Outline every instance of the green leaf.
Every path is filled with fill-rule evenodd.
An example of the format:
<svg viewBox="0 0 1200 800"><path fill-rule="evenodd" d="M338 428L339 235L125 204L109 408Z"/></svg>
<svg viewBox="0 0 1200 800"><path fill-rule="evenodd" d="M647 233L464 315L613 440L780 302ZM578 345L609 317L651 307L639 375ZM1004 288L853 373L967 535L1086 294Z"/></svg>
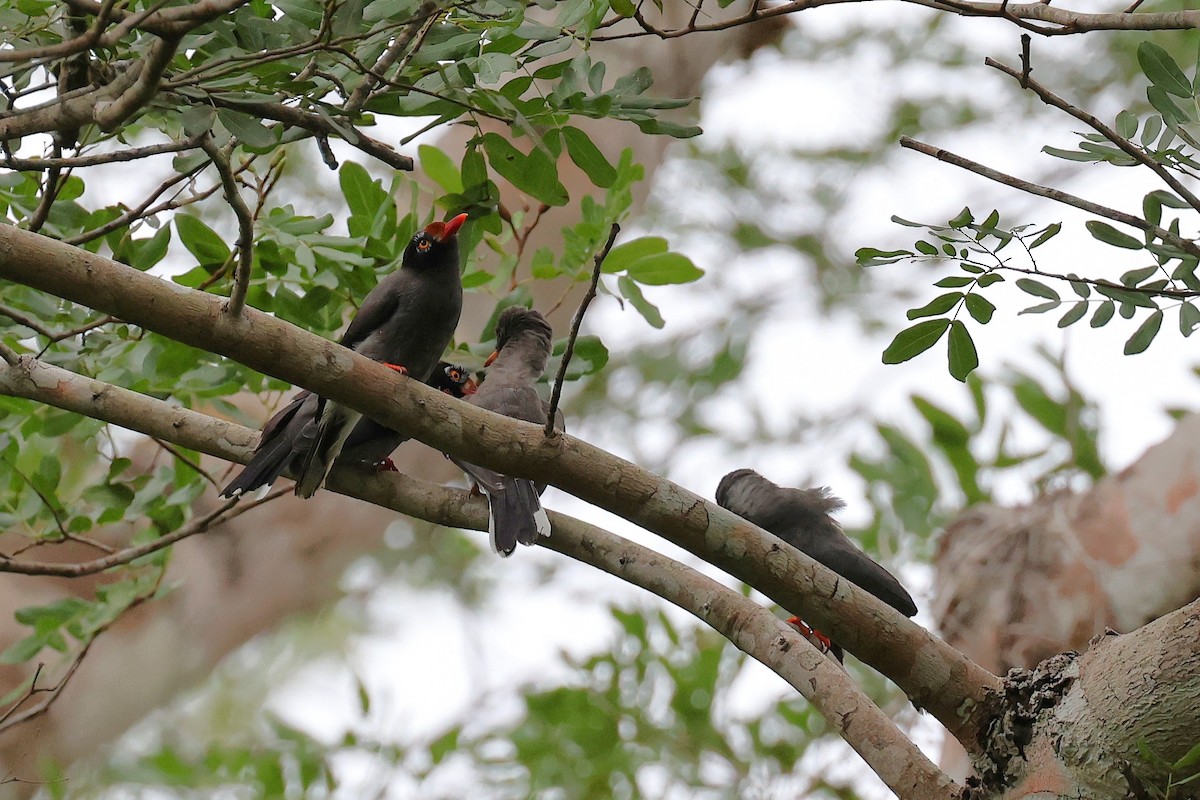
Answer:
<svg viewBox="0 0 1200 800"><path fill-rule="evenodd" d="M953 228L961 228L974 222L974 219L969 207L964 207L960 213L948 222L948 225Z"/></svg>
<svg viewBox="0 0 1200 800"><path fill-rule="evenodd" d="M559 182L555 162L540 148L534 147L528 155L524 154L503 137L494 133L486 133L482 139L489 162L496 171L518 189L525 192L535 199L552 206L565 205L569 199L566 188Z"/></svg>
<svg viewBox="0 0 1200 800"><path fill-rule="evenodd" d="M662 329L665 323L658 308L647 300L645 298L639 286L627 276L623 275L617 278L618 288L620 292L651 326L657 329Z"/></svg>
<svg viewBox="0 0 1200 800"><path fill-rule="evenodd" d="M1138 47L1137 54L1138 62L1147 78L1155 85L1179 97L1190 98L1194 95L1191 85L1182 70L1166 50L1160 46L1148 41L1143 41Z"/></svg>
<svg viewBox="0 0 1200 800"><path fill-rule="evenodd" d="M1054 289L1039 282L1028 278L1021 278L1016 281L1016 285L1022 290L1031 295L1050 300L1057 301L1061 298Z"/></svg>
<svg viewBox="0 0 1200 800"><path fill-rule="evenodd" d="M655 236L643 236L615 246L610 250L603 263L602 272L610 274L625 270L632 264L646 257L668 252L669 246L666 238Z"/></svg>
<svg viewBox="0 0 1200 800"><path fill-rule="evenodd" d="M940 295L921 308L909 310L906 315L909 320L925 317L942 315L954 308L964 296L962 292L951 292Z"/></svg>
<svg viewBox="0 0 1200 800"><path fill-rule="evenodd" d="M1141 249L1145 246L1142 241L1128 234L1122 232L1104 222L1092 220L1086 223L1086 227L1093 237L1102 242L1125 249Z"/></svg>
<svg viewBox="0 0 1200 800"><path fill-rule="evenodd" d="M1158 273L1160 269L1158 265L1151 265L1141 268L1135 268L1124 273L1121 277L1121 283L1126 286L1131 287L1136 287L1154 274Z"/></svg>
<svg viewBox="0 0 1200 800"><path fill-rule="evenodd" d="M1150 315L1127 341L1124 347L1124 355L1138 354L1146 350L1160 330L1164 315L1161 310L1157 310Z"/></svg>
<svg viewBox="0 0 1200 800"><path fill-rule="evenodd" d="M1042 147L1042 152L1055 157L1066 160L1085 162L1091 162L1100 160L1096 154L1071 150L1067 150L1046 145Z"/></svg>
<svg viewBox="0 0 1200 800"><path fill-rule="evenodd" d="M435 182L448 193L455 194L461 194L464 189L463 182L457 166L443 151L436 147L422 144L418 148L418 157L423 171Z"/></svg>
<svg viewBox="0 0 1200 800"><path fill-rule="evenodd" d="M688 257L678 253L670 252L643 257L626 268L626 274L635 281L647 285L658 285L679 284L692 282L703 276L704 272L696 266Z"/></svg>
<svg viewBox="0 0 1200 800"><path fill-rule="evenodd" d="M1172 766L1172 772L1182 772L1200 764L1200 742L1189 749L1187 753L1176 761Z"/></svg>
<svg viewBox="0 0 1200 800"><path fill-rule="evenodd" d="M201 266L212 267L223 265L230 257L232 252L219 235L198 218L188 214L177 214L174 218L174 223L181 241Z"/></svg>
<svg viewBox="0 0 1200 800"><path fill-rule="evenodd" d="M1077 322L1087 313L1089 303L1081 300L1073 305L1060 319L1056 325L1060 328L1064 328Z"/></svg>
<svg viewBox="0 0 1200 800"><path fill-rule="evenodd" d="M603 188L611 188L617 177L616 170L596 146L588 135L578 128L567 126L562 129L570 159L588 175L589 179L597 186Z"/></svg>
<svg viewBox="0 0 1200 800"><path fill-rule="evenodd" d="M949 319L940 319L926 320L899 332L883 353L883 364L898 364L909 360L930 348L939 341L949 328L951 323Z"/></svg>
<svg viewBox="0 0 1200 800"><path fill-rule="evenodd" d="M979 364L976 348L968 330L963 322L959 320L954 320L950 328L948 347L949 370L952 376L965 383L967 377Z"/></svg>
<svg viewBox="0 0 1200 800"><path fill-rule="evenodd" d="M1138 127L1138 120L1136 116L1127 110L1121 110L1116 117L1116 130L1119 135L1127 139L1131 139L1136 134Z"/></svg>
<svg viewBox="0 0 1200 800"><path fill-rule="evenodd" d="M1200 310L1193 303L1184 301L1179 308L1179 327L1182 335L1186 337L1190 336L1200 322Z"/></svg>
<svg viewBox="0 0 1200 800"><path fill-rule="evenodd" d="M855 253L857 264L863 267L867 267L891 264L914 255L913 251L905 250L882 251L875 248L865 247L858 249Z"/></svg>
<svg viewBox="0 0 1200 800"><path fill-rule="evenodd" d="M252 148L272 148L276 143L276 135L275 131L266 127L255 117L246 113L225 108L219 108L217 112L217 117L227 130L236 137L244 144Z"/></svg>
<svg viewBox="0 0 1200 800"><path fill-rule="evenodd" d="M373 181L364 166L352 161L346 161L339 171L339 184L352 216L363 217L369 220L373 218L388 196L378 181Z"/></svg>
<svg viewBox="0 0 1200 800"><path fill-rule="evenodd" d="M975 280L965 276L949 276L936 282L934 286L941 288L960 288L973 284Z"/></svg>
<svg viewBox="0 0 1200 800"><path fill-rule="evenodd" d="M171 229L169 225L163 225L152 237L142 240L136 240L136 247L129 265L141 271L147 270L159 263L166 255L171 238Z"/></svg>
<svg viewBox="0 0 1200 800"><path fill-rule="evenodd" d="M996 309L995 305L990 301L978 294L973 293L967 295L965 299L965 304L968 311L972 317L980 324L987 324L991 320Z"/></svg>
<svg viewBox="0 0 1200 800"><path fill-rule="evenodd" d="M934 256L938 255L938 249L932 244L924 240L915 241L914 247L923 254Z"/></svg>
<svg viewBox="0 0 1200 800"><path fill-rule="evenodd" d="M1042 245L1058 234L1062 228L1061 223L1052 223L1045 228L1034 240L1029 246L1031 250Z"/></svg>
<svg viewBox="0 0 1200 800"><path fill-rule="evenodd" d="M1092 328L1100 328L1109 322L1115 314L1115 303L1110 299L1099 304L1089 323Z"/></svg>

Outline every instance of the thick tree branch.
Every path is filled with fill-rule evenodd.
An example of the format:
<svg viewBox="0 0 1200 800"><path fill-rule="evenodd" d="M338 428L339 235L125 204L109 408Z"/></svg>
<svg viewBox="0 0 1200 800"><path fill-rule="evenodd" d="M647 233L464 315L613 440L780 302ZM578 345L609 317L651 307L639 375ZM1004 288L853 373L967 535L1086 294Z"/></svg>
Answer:
<svg viewBox="0 0 1200 800"><path fill-rule="evenodd" d="M643 588L687 611L725 636L737 647L781 676L811 703L899 796L918 796L929 799L958 797L958 789L852 682L848 675L766 608L689 567L607 531L567 515L551 512L555 535L538 543ZM254 431L25 357L18 366L0 369L0 393L27 398L93 417L218 457L245 463L253 454ZM483 504L464 491L392 474L371 473L365 482L360 471L340 469L334 473L334 490L428 521L453 527L486 530L487 514ZM76 577L124 564L230 519L229 502L167 537L80 564L33 563L12 560L0 562L0 572ZM291 490L284 488L255 503L238 506L233 513L241 513Z"/></svg>
<svg viewBox="0 0 1200 800"><path fill-rule="evenodd" d="M223 299L188 289L27 231L0 227L0 276L78 302L185 343L235 358L254 369L318 392L445 452L511 475L544 481L620 515L686 549L763 592L785 608L819 626L850 651L895 681L914 701L931 712L968 748L975 747L980 726L990 717L999 680L924 629L793 548L710 502L633 464L569 436L543 437L540 426L519 422L449 399L442 393L399 375L364 357L250 308L236 318L222 312Z"/></svg>

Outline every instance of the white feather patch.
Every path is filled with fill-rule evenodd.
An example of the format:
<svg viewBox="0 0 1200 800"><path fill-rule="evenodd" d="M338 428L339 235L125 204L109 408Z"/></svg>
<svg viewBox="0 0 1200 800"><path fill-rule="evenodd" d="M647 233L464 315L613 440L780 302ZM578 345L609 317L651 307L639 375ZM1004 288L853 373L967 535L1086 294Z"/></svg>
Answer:
<svg viewBox="0 0 1200 800"><path fill-rule="evenodd" d="M551 537L552 529L551 523L545 510L539 505L534 514L535 526L538 533L544 537Z"/></svg>

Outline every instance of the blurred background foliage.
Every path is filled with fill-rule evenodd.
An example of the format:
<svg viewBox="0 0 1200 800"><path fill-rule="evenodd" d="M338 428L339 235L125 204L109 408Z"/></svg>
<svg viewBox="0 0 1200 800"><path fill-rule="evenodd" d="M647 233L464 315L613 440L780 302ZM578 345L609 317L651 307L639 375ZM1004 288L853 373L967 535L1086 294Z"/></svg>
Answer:
<svg viewBox="0 0 1200 800"><path fill-rule="evenodd" d="M559 126L572 115L621 114L648 132L688 137L696 130L653 116L679 104L644 101L645 77L609 78L583 55L553 60L554 31L506 29L480 50L478 19L436 30L406 80L498 117L531 139L518 151L495 134L480 134L460 161L427 144L417 158L434 189L401 176L384 181L351 160L339 165L338 182L310 180L320 166L310 146L278 148L280 133L231 106L211 114L157 106L141 124L187 136L218 122L260 161L251 171L287 204L265 203L256 222L256 265L249 303L330 337L435 203L476 213L466 240L504 257L467 266L466 285L500 305L527 301L536 280L581 281L610 220L626 218L628 234L663 236L686 263L672 260L667 279L607 276L602 287L616 302L598 304L566 407L572 432L705 493L731 467L767 465L781 483L827 482L853 502L848 533L923 593L936 531L969 504L1012 499L1011 487L1084 487L1107 472L1097 403L1075 384L1061 351L1044 347L1014 364L993 351L965 384L941 383L882 410L870 397L839 394L806 410L792 395L798 383L818 392L831 376L807 373L822 330L855 334L852 357L873 364L932 278L925 268L861 270L851 254L861 246L912 243L882 221L909 210L871 202L876 186L907 181L923 210L1003 206L1006 218L1056 220L1027 198L973 182L964 196L895 146L900 135L951 144L1012 139L1022 178L1063 187L1081 179L1071 164L1035 156L1043 144L1070 142L1075 127L1014 88L978 77L984 54L1017 63L1017 33L1008 26L905 9L880 25L867 10L793 14L781 41L711 75L698 120L707 133L673 143L644 210L627 219L640 168L626 157L611 163L576 138L542 135L537 113ZM244 646L203 687L145 720L88 769L46 764L41 792L48 797L529 797L549 798L859 797L880 793L807 705L714 634L603 578L581 590L574 566L536 558L506 575L478 537L406 522L394 525L385 550L350 570L339 605ZM0 514L8 529L34 538L80 536L118 519L152 537L182 525L205 482L182 452L137 469L120 454L127 441L99 422L0 397ZM394 636L407 608L444 603L481 650L505 592L527 590L573 607L586 603L587 646L514 681L483 680L446 718L412 727L379 711L378 683L356 674L366 643ZM144 333L19 287L4 286L3 304L52 332L89 330L54 340L9 315L6 343L59 365L152 395L240 414L225 398L237 391L282 392L286 387L236 364ZM215 199L135 230L127 225L87 238L127 211L73 177L62 184L42 230L146 269L171 264L176 283L218 292L232 262L232 219ZM1122 109L1150 113L1136 51L1145 34L1119 33L1034 41L1037 78L1106 120ZM544 155L567 147L597 187L558 253L521 253L513 236L528 219L504 220L488 176L501 175L547 203L566 202ZM0 659L19 663L46 647L69 653L127 607L160 591L161 559L137 566L100 596L24 619L34 633ZM250 80L204 63L237 36L232 29L189 51L178 90L186 98L200 80ZM0 197L12 223L36 216L44 188L29 172L0 176ZM445 99L399 90L381 95L366 110L422 118L461 112ZM513 105L528 84L511 54L528 45L558 65L537 76L555 88L533 109ZM891 685L850 658L848 668L874 698L921 737L920 724ZM306 719L293 706L315 672L331 677L326 702L351 708ZM1154 38L1182 64L1194 62L1198 35L1175 33ZM478 342L462 343L458 355L473 365L489 350L485 325ZM260 36L273 36L266 2L246 7ZM50 3L24 3L19 10L31 20L50 13ZM377 0L358 21L395 14ZM174 170L185 177L203 164L177 157ZM510 84L472 85L483 74L507 75ZM253 80L283 80L276 67L263 65ZM309 27L300 4L275 4ZM470 51L453 75L438 63ZM591 13L577 1L555 13ZM797 318L813 339L794 339ZM250 91L233 83L204 92Z"/></svg>

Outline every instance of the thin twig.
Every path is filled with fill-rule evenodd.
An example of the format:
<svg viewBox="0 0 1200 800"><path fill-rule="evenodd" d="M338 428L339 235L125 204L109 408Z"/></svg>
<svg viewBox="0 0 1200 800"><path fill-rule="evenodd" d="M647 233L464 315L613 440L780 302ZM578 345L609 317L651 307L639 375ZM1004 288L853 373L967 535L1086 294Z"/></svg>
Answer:
<svg viewBox="0 0 1200 800"><path fill-rule="evenodd" d="M33 214L29 219L27 229L34 232L39 232L45 223L55 202L65 183L61 175L61 167L52 167L46 174L44 178L42 194L38 205ZM53 151L56 157L61 155L61 145L55 140Z"/></svg>
<svg viewBox="0 0 1200 800"><path fill-rule="evenodd" d="M244 307L250 281L253 261L254 220L249 208L240 194L235 176L230 164L227 152L216 145L211 136L206 136L201 139L201 144L220 176L226 198L238 221L239 230L238 245L238 262L234 276L234 283L226 309L231 316L238 316Z"/></svg>
<svg viewBox="0 0 1200 800"><path fill-rule="evenodd" d="M903 135L899 141L902 146L970 171L995 181L1037 196L1045 197L1150 233L1167 243L1200 259L1200 245L1140 218L1078 197L1063 191L1042 186L998 171L943 149L923 143Z"/></svg>
<svg viewBox="0 0 1200 800"><path fill-rule="evenodd" d="M567 344L558 369L548 410L545 431L547 437L556 436L555 422L563 384L568 367L585 313L591 301L595 297L603 262L612 248L620 229L619 223L614 222L611 226L608 238L601 250L594 256L594 268L588 291L582 299L573 320Z"/></svg>
<svg viewBox="0 0 1200 800"><path fill-rule="evenodd" d="M0 358L1 358L10 365L15 366L20 363L20 356L13 350L0 340Z"/></svg>
<svg viewBox="0 0 1200 800"><path fill-rule="evenodd" d="M176 142L170 142L85 156L45 158L5 158L2 163L4 167L18 171L43 171L58 167L85 167L136 160L155 155L173 153L192 148L198 145L200 137L195 136Z"/></svg>
<svg viewBox="0 0 1200 800"><path fill-rule="evenodd" d="M412 21L395 39L376 62L371 70L362 76L362 80L349 97L343 109L347 116L352 118L357 116L380 81L376 76L384 76L387 72L412 44L414 50L420 47L421 42L441 14L437 4L431 0L426 0L416 12Z"/></svg>
<svg viewBox="0 0 1200 800"><path fill-rule="evenodd" d="M69 563L14 561L8 556L0 555L0 572L28 575L44 575L73 578L95 574L116 566L127 564L135 560L168 547L184 539L207 530L215 524L223 523L262 504L292 492L291 486L271 492L260 499L238 505L238 499L227 501L216 509L193 523L145 544L123 549L104 557L85 562Z"/></svg>
<svg viewBox="0 0 1200 800"><path fill-rule="evenodd" d="M1064 99L1056 95L1037 81L1023 76L1019 72L990 58L985 58L985 64L1020 80L1039 96L1043 102L1065 112L1090 126L1132 158L1150 169L1165 183L1194 209L1200 211L1200 199L1177 179L1162 165L1149 156L1145 151L1089 113L1071 104Z"/></svg>
<svg viewBox="0 0 1200 800"><path fill-rule="evenodd" d="M8 318L20 325L26 327L43 336L50 337L54 336L53 332L43 326L36 320L23 314L16 310L0 304L0 315Z"/></svg>
<svg viewBox="0 0 1200 800"><path fill-rule="evenodd" d="M180 450L170 443L156 437L151 437L156 444L177 460L190 468L205 479L210 484L219 489L221 485L212 474L205 470L200 464L184 455Z"/></svg>
<svg viewBox="0 0 1200 800"><path fill-rule="evenodd" d="M137 596L112 619L105 622L92 631L90 635L73 658L66 672L52 689L37 689L36 682L42 668L39 664L27 693L0 717L0 733L33 719L46 712L61 693L78 669L94 642L126 613L144 603L157 593L166 570L160 570L154 585L147 591ZM34 707L19 715L14 716L15 712L29 699L41 692L48 692L48 696Z"/></svg>

